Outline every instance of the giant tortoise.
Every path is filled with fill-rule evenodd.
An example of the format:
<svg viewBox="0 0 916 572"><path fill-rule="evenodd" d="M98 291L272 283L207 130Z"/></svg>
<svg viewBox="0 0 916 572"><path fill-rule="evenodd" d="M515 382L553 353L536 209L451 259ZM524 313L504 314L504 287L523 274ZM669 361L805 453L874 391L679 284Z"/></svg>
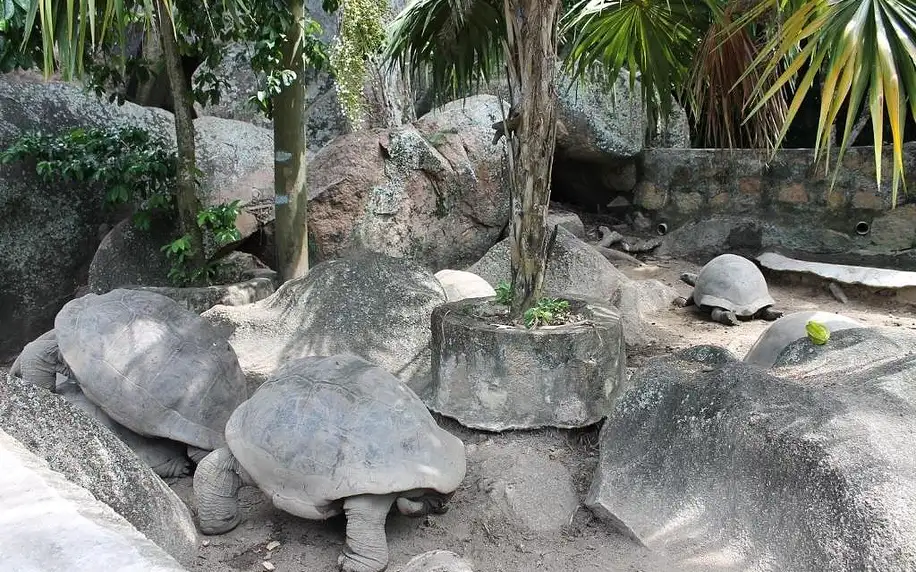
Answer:
<svg viewBox="0 0 916 572"><path fill-rule="evenodd" d="M234 351L226 339L213 325L166 296L141 290L117 289L101 295L88 294L67 303L56 316L54 329L27 346L16 363L12 373L52 391L56 390L56 377L59 372L76 381L84 396L114 421L141 436L168 439L186 444L190 458L197 462L210 451L225 445L224 428L229 416L247 397L245 379ZM183 470L180 463L165 464L160 474Z"/></svg>
<svg viewBox="0 0 916 572"><path fill-rule="evenodd" d="M325 357L304 357L287 362L232 414L226 426L227 448L215 450L201 461L193 478L201 531L206 534L222 534L240 523L237 494L242 484L254 484L270 497L275 507L305 519L323 519L344 512L347 519L346 546L337 563L345 572L377 572L387 567L388 553L385 525L387 514L394 504L402 514L413 516L445 512L447 502L466 474L464 443L439 427L420 399L396 377L377 366L349 353Z"/></svg>
<svg viewBox="0 0 916 572"><path fill-rule="evenodd" d="M709 313L714 321L727 325L738 325L740 319L748 319L761 318L770 322L782 316L782 312L773 309L774 300L770 296L765 278L758 267L749 259L733 254L723 254L712 259L703 267L698 275L687 273L680 275L683 281L694 287L692 294L680 305L687 306L695 304L701 311Z"/></svg>

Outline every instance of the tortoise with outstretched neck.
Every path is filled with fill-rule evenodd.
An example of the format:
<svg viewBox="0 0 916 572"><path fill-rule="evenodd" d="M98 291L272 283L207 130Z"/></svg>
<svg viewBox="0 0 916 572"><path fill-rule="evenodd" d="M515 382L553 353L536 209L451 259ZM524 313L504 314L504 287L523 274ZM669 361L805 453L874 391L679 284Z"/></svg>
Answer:
<svg viewBox="0 0 916 572"><path fill-rule="evenodd" d="M699 274L683 273L680 280L694 287L692 294L680 304L684 306L695 305L702 311L709 313L713 320L726 325L738 325L740 319L748 320L758 318L770 321L780 318L783 313L772 308L775 302L769 293L765 278L759 268L749 259L733 254L723 254L712 259L702 268Z"/></svg>
<svg viewBox="0 0 916 572"><path fill-rule="evenodd" d="M385 526L387 515L394 504L402 514L413 516L445 512L446 504L465 476L466 466L464 445L460 440L439 427L421 400L396 377L359 357L343 354L327 357L306 357L287 362L232 414L225 428L228 447L215 450L201 461L193 478L201 531L206 534L222 534L239 525L238 491L242 484L254 484L267 494L277 508L306 519L324 519L343 512L347 519L346 546L337 563L345 572L377 572L387 568L388 554Z"/></svg>

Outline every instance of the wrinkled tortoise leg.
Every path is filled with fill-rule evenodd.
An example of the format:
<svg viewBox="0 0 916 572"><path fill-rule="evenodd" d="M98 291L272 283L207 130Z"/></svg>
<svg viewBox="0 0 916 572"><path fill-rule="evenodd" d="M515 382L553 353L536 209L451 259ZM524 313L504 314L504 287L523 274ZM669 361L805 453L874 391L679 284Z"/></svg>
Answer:
<svg viewBox="0 0 916 572"><path fill-rule="evenodd" d="M776 310L769 306L762 309L758 312L758 317L764 320L769 321L774 321L780 318L784 315L784 312Z"/></svg>
<svg viewBox="0 0 916 572"><path fill-rule="evenodd" d="M739 324L737 317L734 312L719 308L713 308L711 312L711 316L714 321L731 326L735 326Z"/></svg>
<svg viewBox="0 0 916 572"><path fill-rule="evenodd" d="M200 528L201 532L208 535L225 533L236 527L241 521L238 504L238 492L243 483L244 471L229 449L224 447L210 452L198 465L193 480L193 489L197 503Z"/></svg>
<svg viewBox="0 0 916 572"><path fill-rule="evenodd" d="M190 473L190 464L187 458L180 457L174 457L156 465L150 464L151 469L162 478L173 478L184 477Z"/></svg>
<svg viewBox="0 0 916 572"><path fill-rule="evenodd" d="M344 502L344 509L347 520L346 544L343 552L337 561L342 572L380 572L386 569L389 557L385 527L388 513L397 496L396 494L382 495L367 494L348 497Z"/></svg>

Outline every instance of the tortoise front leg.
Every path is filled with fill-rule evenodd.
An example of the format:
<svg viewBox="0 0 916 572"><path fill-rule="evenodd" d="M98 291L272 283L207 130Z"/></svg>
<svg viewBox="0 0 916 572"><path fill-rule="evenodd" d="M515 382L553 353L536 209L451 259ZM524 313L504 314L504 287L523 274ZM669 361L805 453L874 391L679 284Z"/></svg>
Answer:
<svg viewBox="0 0 916 572"><path fill-rule="evenodd" d="M734 312L719 308L713 308L711 312L711 317L714 321L731 326L735 326L739 324L737 317Z"/></svg>
<svg viewBox="0 0 916 572"><path fill-rule="evenodd" d="M385 527L388 513L397 496L396 494L380 495L367 494L348 497L344 502L344 510L347 518L346 543L344 550L338 560L339 569L344 572L380 572L386 569L389 557Z"/></svg>
<svg viewBox="0 0 916 572"><path fill-rule="evenodd" d="M222 534L235 528L241 520L238 503L238 492L243 483L243 470L229 449L225 447L213 451L201 460L197 467L193 480L193 490L197 502L200 530L205 535Z"/></svg>

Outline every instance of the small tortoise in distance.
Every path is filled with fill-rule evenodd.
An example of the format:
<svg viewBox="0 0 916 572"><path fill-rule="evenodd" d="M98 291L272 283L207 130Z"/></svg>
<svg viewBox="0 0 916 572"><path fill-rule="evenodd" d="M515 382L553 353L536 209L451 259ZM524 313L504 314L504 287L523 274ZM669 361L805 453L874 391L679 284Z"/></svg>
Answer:
<svg viewBox="0 0 916 572"><path fill-rule="evenodd" d="M741 318L746 320L758 318L770 321L780 318L784 313L771 308L776 303L769 294L766 281L760 269L751 261L746 258L731 254L724 254L714 258L703 267L698 275L687 273L681 274L681 280L694 287L692 295L680 304L684 306L696 305L701 311L709 313L714 321L730 326L738 325Z"/></svg>
<svg viewBox="0 0 916 572"><path fill-rule="evenodd" d="M276 508L306 519L326 519L344 511L347 520L346 545L337 563L344 572L379 572L387 567L389 557L385 529L386 517L394 504L403 515L414 516L446 512L446 504L466 474L465 450L462 441L439 427L421 400L392 374L350 353L328 357L304 357L287 362L231 415L226 427L227 448L216 449L199 463L193 481L201 531L205 534L222 534L239 525L238 489L244 484L254 484L267 494Z"/></svg>

